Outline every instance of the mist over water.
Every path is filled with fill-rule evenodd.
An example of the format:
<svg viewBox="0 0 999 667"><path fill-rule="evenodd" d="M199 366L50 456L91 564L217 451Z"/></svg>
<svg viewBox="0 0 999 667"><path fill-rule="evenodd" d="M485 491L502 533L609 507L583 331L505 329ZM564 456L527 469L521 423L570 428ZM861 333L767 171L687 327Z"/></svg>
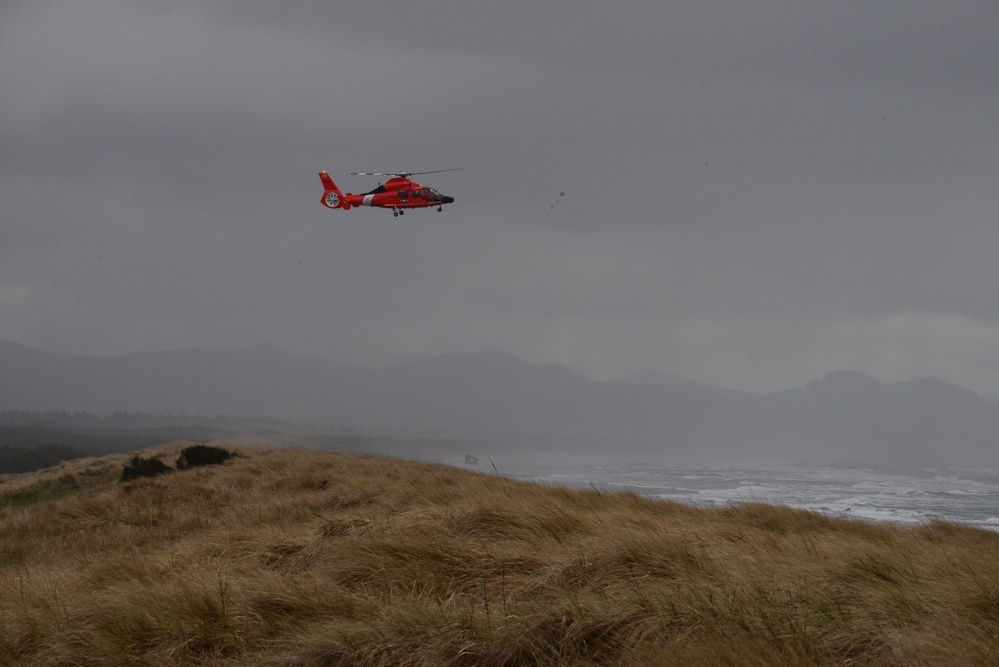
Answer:
<svg viewBox="0 0 999 667"><path fill-rule="evenodd" d="M687 463L676 465L629 460L614 460L610 457L583 459L526 454L515 457L493 457L492 461L499 473L511 478L578 488L593 488L607 492L631 491L647 497L673 501L700 507L719 507L734 503L763 502L808 510L835 517L913 524L937 519L999 530L999 468L870 466L812 463L720 465Z"/></svg>

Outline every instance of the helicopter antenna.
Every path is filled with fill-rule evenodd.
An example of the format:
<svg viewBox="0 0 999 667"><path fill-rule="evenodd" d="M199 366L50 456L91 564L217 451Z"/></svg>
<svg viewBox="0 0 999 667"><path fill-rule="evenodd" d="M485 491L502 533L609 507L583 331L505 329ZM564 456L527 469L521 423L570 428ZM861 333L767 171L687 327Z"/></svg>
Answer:
<svg viewBox="0 0 999 667"><path fill-rule="evenodd" d="M387 173L385 172L345 172L345 175L383 176L400 177L405 178L414 175L438 173L460 170L464 169L464 166L460 168L455 168L435 170L421 170L406 172Z"/></svg>

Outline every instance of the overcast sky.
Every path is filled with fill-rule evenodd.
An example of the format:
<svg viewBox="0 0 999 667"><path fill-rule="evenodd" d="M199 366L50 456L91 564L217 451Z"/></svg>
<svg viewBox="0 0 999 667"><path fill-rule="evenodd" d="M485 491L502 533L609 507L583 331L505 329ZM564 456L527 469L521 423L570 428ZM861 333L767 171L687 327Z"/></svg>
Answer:
<svg viewBox="0 0 999 667"><path fill-rule="evenodd" d="M888 382L931 374L979 391L999 391L999 3L982 2L782 1L409 3L308 1L6 0L0 6L0 337L52 351L102 355L194 347L229 349L267 343L301 354L374 365L409 356L502 349L533 362L559 362L597 379L616 379L641 368L681 373L701 382L759 391L797 387L836 369L862 370ZM317 172L327 168L343 191L368 191L378 180L342 173L465 167L417 179L456 199L442 211L327 210Z"/></svg>

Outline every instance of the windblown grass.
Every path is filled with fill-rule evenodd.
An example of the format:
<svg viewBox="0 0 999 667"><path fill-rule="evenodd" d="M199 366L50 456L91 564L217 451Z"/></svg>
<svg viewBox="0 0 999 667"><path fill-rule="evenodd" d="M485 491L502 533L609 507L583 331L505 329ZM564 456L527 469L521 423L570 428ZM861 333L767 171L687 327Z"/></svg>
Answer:
<svg viewBox="0 0 999 667"><path fill-rule="evenodd" d="M250 449L223 464L119 483L125 456L77 461L0 485L0 665L264 665L279 667L322 665L993 665L999 663L999 534L938 522L912 528L840 520L760 503L705 510L617 494L539 486L437 465L332 453ZM179 446L148 452L172 461Z"/></svg>

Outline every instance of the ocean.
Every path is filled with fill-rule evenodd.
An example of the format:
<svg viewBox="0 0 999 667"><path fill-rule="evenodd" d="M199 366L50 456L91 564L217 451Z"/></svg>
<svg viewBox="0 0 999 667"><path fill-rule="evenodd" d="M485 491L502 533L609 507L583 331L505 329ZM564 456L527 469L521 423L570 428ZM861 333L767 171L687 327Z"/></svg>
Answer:
<svg viewBox="0 0 999 667"><path fill-rule="evenodd" d="M673 501L700 507L717 507L735 503L762 502L809 510L830 516L913 524L936 519L999 530L999 469L958 467L936 468L805 463L731 466L687 464L675 466L634 461L594 461L557 459L539 456L494 459L480 462L478 468L490 472L491 465L502 475L517 479L611 492L628 490L647 497Z"/></svg>

